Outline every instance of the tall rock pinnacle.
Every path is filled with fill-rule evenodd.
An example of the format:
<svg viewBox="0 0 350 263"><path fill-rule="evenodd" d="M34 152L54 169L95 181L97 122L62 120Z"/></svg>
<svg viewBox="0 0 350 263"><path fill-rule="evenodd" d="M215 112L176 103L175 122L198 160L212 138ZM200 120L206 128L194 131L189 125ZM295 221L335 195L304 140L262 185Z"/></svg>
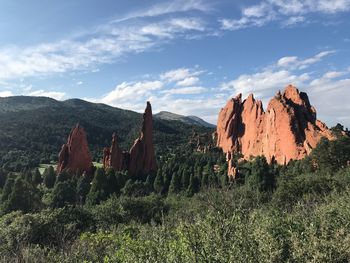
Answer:
<svg viewBox="0 0 350 263"><path fill-rule="evenodd" d="M240 95L233 99L229 100L225 107L220 111L217 126L217 146L221 147L226 154L229 162L229 175L234 176L235 171L232 165L232 157L233 153L241 153L246 159L252 156L264 155L270 163L274 159L280 164L285 164L292 160L302 159L314 149L322 136L331 139L335 139L327 126L316 118L316 111L310 104L307 94L298 90L295 86L288 85L283 93L278 92L275 97L270 100L266 112L263 109L262 102L254 99L253 94L249 95L247 99L243 101Z"/></svg>
<svg viewBox="0 0 350 263"><path fill-rule="evenodd" d="M57 172L59 173L64 170L68 170L73 173L78 172L90 172L92 165L92 160L90 152L88 146L86 135L84 129L77 124L75 128L71 132L68 138L67 143L63 145L61 150L59 154L59 160L57 168Z"/></svg>
<svg viewBox="0 0 350 263"><path fill-rule="evenodd" d="M121 171L128 170L130 176L145 175L157 169L154 149L153 142L153 126L152 111L151 104L148 102L143 116L143 120L141 132L140 136L136 139L134 143L129 152L123 151L119 148L117 142L117 138L115 134L113 135L112 144L110 148L105 148L103 160L104 164L104 168L112 168L116 171Z"/></svg>
<svg viewBox="0 0 350 263"><path fill-rule="evenodd" d="M153 127L152 110L150 102L147 102L147 104L143 118L142 128L141 132L140 137L136 139L133 145L130 150L130 154L129 173L131 176L141 174L147 174L152 171L156 171L156 162L154 149L153 142Z"/></svg>

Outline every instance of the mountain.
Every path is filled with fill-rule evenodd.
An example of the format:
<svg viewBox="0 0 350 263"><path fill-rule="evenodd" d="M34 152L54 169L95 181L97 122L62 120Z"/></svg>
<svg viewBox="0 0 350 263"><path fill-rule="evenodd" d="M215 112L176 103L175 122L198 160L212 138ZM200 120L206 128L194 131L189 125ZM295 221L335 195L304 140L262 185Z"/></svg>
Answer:
<svg viewBox="0 0 350 263"><path fill-rule="evenodd" d="M201 126L211 128L215 128L216 126L207 122L200 118L196 116L185 116L169 112L165 111L162 111L154 115L154 118L156 118L164 120L168 120L172 121L173 120L180 121L186 124L193 125Z"/></svg>
<svg viewBox="0 0 350 263"><path fill-rule="evenodd" d="M315 108L311 106L307 94L299 91L296 87L289 85L283 93L279 92L271 99L265 112L261 101L255 99L252 93L243 101L240 93L236 98L231 99L219 114L217 132L217 145L223 149L228 155L229 165L229 172L231 176L235 176L235 168L231 160L234 153L241 153L247 160L251 156L255 156L264 155L269 163L274 160L280 164L286 164L291 160L298 160L306 157L322 138L325 137L331 140L335 138L332 132L327 127L327 126L316 118L316 112Z"/></svg>
<svg viewBox="0 0 350 263"><path fill-rule="evenodd" d="M58 154L72 128L78 123L83 127L86 132L89 146L94 161L101 161L104 147L110 145L113 132L117 134L119 144L122 149L129 149L141 130L142 114L109 106L104 104L97 104L78 99L72 99L64 101L57 101L50 98L40 97L16 96L14 97L0 98L0 167L4 166L9 170L18 170L26 166L34 166L41 162L57 161ZM212 132L212 129L201 126L188 124L180 121L155 118L153 122L154 130L154 145L158 157L181 144L187 143L193 132Z"/></svg>

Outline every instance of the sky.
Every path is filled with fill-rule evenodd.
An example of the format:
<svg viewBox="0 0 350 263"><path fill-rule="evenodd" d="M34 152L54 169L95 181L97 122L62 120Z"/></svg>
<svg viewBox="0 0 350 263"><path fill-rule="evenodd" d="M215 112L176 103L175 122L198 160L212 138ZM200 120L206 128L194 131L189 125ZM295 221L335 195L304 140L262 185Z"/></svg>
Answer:
<svg viewBox="0 0 350 263"><path fill-rule="evenodd" d="M300 90L308 93L311 103L317 110L318 118L332 126L339 122L350 128L350 0L264 0L260 1L244 0L175 0L171 1L113 0L0 0L0 97L19 95L46 96L61 100L78 98L140 112L144 110L147 100L151 101L154 113L164 110L185 115L196 115L215 125L219 111L230 98L240 93L245 97L252 92L257 99L262 99L265 109L270 98L289 84L295 85Z"/></svg>

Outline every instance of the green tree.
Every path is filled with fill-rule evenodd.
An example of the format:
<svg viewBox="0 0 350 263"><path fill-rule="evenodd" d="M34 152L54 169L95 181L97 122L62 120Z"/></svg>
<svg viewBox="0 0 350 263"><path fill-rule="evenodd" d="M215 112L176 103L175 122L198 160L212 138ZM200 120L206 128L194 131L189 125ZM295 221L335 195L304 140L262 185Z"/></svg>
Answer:
<svg viewBox="0 0 350 263"><path fill-rule="evenodd" d="M157 175L154 181L153 187L158 194L159 194L163 193L164 189L164 181L163 174L161 170L160 169L157 173Z"/></svg>
<svg viewBox="0 0 350 263"><path fill-rule="evenodd" d="M181 181L181 186L183 190L186 190L188 188L190 180L190 174L191 176L190 172L189 167L186 166L183 170L182 172Z"/></svg>
<svg viewBox="0 0 350 263"><path fill-rule="evenodd" d="M11 193L8 197L7 201L4 203L3 212L6 213L19 210L26 213L37 210L41 204L39 194L37 189L30 183L29 183L20 176L18 176L15 181L13 185Z"/></svg>
<svg viewBox="0 0 350 263"><path fill-rule="evenodd" d="M12 191L15 181L16 178L14 174L10 174L7 178L6 182L3 188L1 199L3 202L7 200Z"/></svg>
<svg viewBox="0 0 350 263"><path fill-rule="evenodd" d="M107 182L104 170L101 168L97 168L93 179L92 182L91 187L86 200L87 204L92 205L98 204L102 201L107 199L107 195L106 190L107 186Z"/></svg>
<svg viewBox="0 0 350 263"><path fill-rule="evenodd" d="M36 168L33 173L32 176L32 182L36 185L37 185L41 184L43 180L39 170L40 169Z"/></svg>
<svg viewBox="0 0 350 263"><path fill-rule="evenodd" d="M53 188L54 185L56 180L56 174L53 167L52 166L48 166L50 167L46 168L43 174L43 181L46 187L49 188Z"/></svg>
<svg viewBox="0 0 350 263"><path fill-rule="evenodd" d="M201 185L202 188L207 187L209 184L209 176L207 172L204 172L202 176Z"/></svg>
<svg viewBox="0 0 350 263"><path fill-rule="evenodd" d="M271 173L271 169L265 157L263 156L257 156L250 164L250 174L248 175L247 182L251 187L257 189L261 191L266 191L271 190L274 188L275 184L275 178L273 173Z"/></svg>
<svg viewBox="0 0 350 263"><path fill-rule="evenodd" d="M198 177L193 175L191 175L189 185L187 191L188 196L192 196L200 190L200 181Z"/></svg>
<svg viewBox="0 0 350 263"><path fill-rule="evenodd" d="M76 200L76 188L73 181L69 180L68 181L60 182L56 183L52 193L52 196L51 207L56 208L64 207L65 206L71 204L75 204Z"/></svg>
<svg viewBox="0 0 350 263"><path fill-rule="evenodd" d="M172 177L169 188L169 193L178 193L180 191L181 187L181 181L179 176L177 172L174 172L172 176Z"/></svg>
<svg viewBox="0 0 350 263"><path fill-rule="evenodd" d="M120 194L120 188L116 174L113 169L108 169L106 172L106 181L107 179L106 186L106 193L107 197L114 193L118 195Z"/></svg>
<svg viewBox="0 0 350 263"><path fill-rule="evenodd" d="M86 197L89 192L90 188L90 181L85 172L78 180L77 185L77 196L80 203L80 204L84 204L86 200Z"/></svg>
<svg viewBox="0 0 350 263"><path fill-rule="evenodd" d="M329 173L337 171L341 168L347 166L350 159L350 138L346 136L342 136L336 140L332 141L327 140L326 138L322 138L315 149L314 148L311 154L311 163L315 165L317 170L322 171L329 172Z"/></svg>
<svg viewBox="0 0 350 263"><path fill-rule="evenodd" d="M0 188L3 188L6 182L7 176L8 175L7 172L6 172L2 169L0 167Z"/></svg>

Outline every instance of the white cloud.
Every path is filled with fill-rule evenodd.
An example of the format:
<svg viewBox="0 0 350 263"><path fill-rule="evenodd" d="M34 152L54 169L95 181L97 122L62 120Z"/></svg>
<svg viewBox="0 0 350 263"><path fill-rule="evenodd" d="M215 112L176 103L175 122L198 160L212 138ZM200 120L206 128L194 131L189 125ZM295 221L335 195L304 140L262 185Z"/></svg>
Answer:
<svg viewBox="0 0 350 263"><path fill-rule="evenodd" d="M350 10L350 0L334 0L332 1L326 0L264 0L259 4L242 8L240 18L231 19L225 18L219 20L222 29L227 30L236 30L248 27L264 25L272 21L281 21L282 26L290 26L307 21L305 15L318 13L323 14L333 14L341 12L345 12Z"/></svg>
<svg viewBox="0 0 350 263"><path fill-rule="evenodd" d="M125 105L125 104L129 105L129 102L133 101L137 103L139 99L140 100L144 100L146 96L150 96L151 92L162 88L164 84L160 81L142 81L133 83L124 82L120 84L113 90L104 96L100 99L87 99L89 100L96 101L108 104L115 106L122 107L119 105Z"/></svg>
<svg viewBox="0 0 350 263"><path fill-rule="evenodd" d="M177 69L168 71L160 75L160 79L167 82L177 82L176 85L181 86L190 86L198 83L200 81L199 80L198 76L204 73L204 71L199 71L194 69L186 68L179 68Z"/></svg>
<svg viewBox="0 0 350 263"><path fill-rule="evenodd" d="M192 77L187 77L184 79L177 82L177 85L180 86L192 86L198 83L200 78L196 77L190 76Z"/></svg>
<svg viewBox="0 0 350 263"><path fill-rule="evenodd" d="M9 97L15 95L10 91L0 91L0 97Z"/></svg>
<svg viewBox="0 0 350 263"><path fill-rule="evenodd" d="M65 98L66 94L63 92L51 91L39 90L35 90L37 91L33 91L25 95L32 96L45 97L49 97L58 100L63 100Z"/></svg>
<svg viewBox="0 0 350 263"><path fill-rule="evenodd" d="M169 9L165 10L161 7L158 12L154 9L150 11L149 16L158 16L151 21L147 20L142 21L138 20L118 23L112 21L89 30L84 34L72 38L50 43L45 43L27 47L0 47L0 80L10 80L18 78L23 78L35 76L45 76L53 74L84 70L93 71L101 64L110 63L114 63L120 58L131 53L139 53L159 46L176 38L185 38L193 37L197 34L203 34L206 30L206 26L204 21L198 17L186 16L180 12L192 10L201 10L199 0L186 2L182 0L177 0L174 4L168 1ZM176 12L172 18L161 16L167 12L171 13ZM143 15L148 16L145 12Z"/></svg>
<svg viewBox="0 0 350 263"><path fill-rule="evenodd" d="M241 75L237 78L229 82L222 84L223 89L227 90L228 89L232 90L236 94L242 93L244 97L251 93L255 93L262 94L270 90L276 90L281 89L289 84L293 84L296 86L303 86L307 80L311 77L306 73L299 75L294 74L286 70L280 70L276 71L270 70L266 70L253 74L247 74Z"/></svg>
<svg viewBox="0 0 350 263"><path fill-rule="evenodd" d="M282 25L286 27L293 26L299 23L301 23L305 21L305 17L301 16L294 16L290 17L286 20L282 22Z"/></svg>
<svg viewBox="0 0 350 263"><path fill-rule="evenodd" d="M78 85L78 86L83 84L83 81L79 81L75 84L77 85Z"/></svg>
<svg viewBox="0 0 350 263"><path fill-rule="evenodd" d="M162 92L169 95L181 94L179 95L192 94L199 94L207 91L207 88L201 87L184 87L182 88L176 88L165 90Z"/></svg>
<svg viewBox="0 0 350 263"><path fill-rule="evenodd" d="M147 9L134 12L127 15L121 18L113 20L112 22L117 23L132 19L150 17L155 17L164 15L169 14L192 11L208 12L211 10L211 6L206 2L199 0L175 0L161 3L157 3L157 4Z"/></svg>
<svg viewBox="0 0 350 263"><path fill-rule="evenodd" d="M168 38L170 39L174 37L176 33L182 33L188 31L196 30L197 31L204 31L205 29L203 21L197 18L178 18L174 19L169 20L171 21L166 22L162 21L161 23L153 23L145 26L140 29L142 35L148 35L156 37L164 38Z"/></svg>
<svg viewBox="0 0 350 263"><path fill-rule="evenodd" d="M154 112L165 110L185 115L195 115L203 117L208 121L215 123L216 114L227 98L227 96L210 96L211 88L200 86L182 86L177 83L184 84L186 82L200 82L200 76L205 72L198 70L199 66L193 68L180 68L168 71L161 74L155 80L143 80L136 82L123 82L110 92L100 98L90 98L89 101L104 103L121 108L142 112L144 109L146 101L151 101ZM196 81L188 80L191 78L196 78Z"/></svg>
<svg viewBox="0 0 350 263"><path fill-rule="evenodd" d="M332 54L336 53L336 51L331 50L329 51L324 51L319 53L312 57L305 59L299 59L298 57L294 56L284 57L278 60L277 65L280 67L292 69L304 69L308 67L313 64L320 62L323 58Z"/></svg>
<svg viewBox="0 0 350 263"><path fill-rule="evenodd" d="M168 82L178 81L182 80L191 76L190 69L186 68L178 68L180 69L171 70L164 73L160 75L160 78L163 80L170 81Z"/></svg>

